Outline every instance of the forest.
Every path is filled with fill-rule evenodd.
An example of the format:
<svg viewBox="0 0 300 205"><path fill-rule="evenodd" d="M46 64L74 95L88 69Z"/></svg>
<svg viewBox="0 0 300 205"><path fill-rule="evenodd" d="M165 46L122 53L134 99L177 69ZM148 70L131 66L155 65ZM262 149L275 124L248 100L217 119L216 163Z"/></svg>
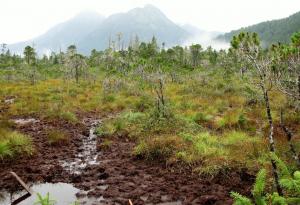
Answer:
<svg viewBox="0 0 300 205"><path fill-rule="evenodd" d="M21 188L17 180L6 173L13 171L28 184L45 183L61 183L70 184L79 190L72 204L137 204L180 204L291 205L300 204L300 125L300 32L292 35L288 44L274 44L267 48L262 47L257 33L242 32L232 37L229 50L215 50L211 47L205 48L198 44L168 48L163 42L160 46L154 35L150 42L141 42L137 36L130 43L129 48L124 48L120 34L104 51L91 50L90 55L84 56L77 51L76 45L70 45L66 51L39 56L32 45L26 46L22 55L12 54L5 44L1 44L0 67L0 177L0 204L6 193L13 193ZM49 191L47 195L40 194L34 196L34 203L44 205L63 204Z"/></svg>

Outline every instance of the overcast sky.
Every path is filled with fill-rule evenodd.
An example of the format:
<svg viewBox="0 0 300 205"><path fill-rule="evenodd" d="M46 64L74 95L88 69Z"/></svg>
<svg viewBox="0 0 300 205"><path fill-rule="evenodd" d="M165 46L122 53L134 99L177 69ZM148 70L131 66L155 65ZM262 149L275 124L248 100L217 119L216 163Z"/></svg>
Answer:
<svg viewBox="0 0 300 205"><path fill-rule="evenodd" d="M72 17L78 13L85 10L95 10L105 16L118 12L125 12L133 8L142 6L146 4L152 4L160 9L173 21L180 24L188 23L196 26L201 29L213 31L228 31L263 21L286 17L296 12L300 11L300 0L0 0L0 43L11 43L30 39L45 32L51 27Z"/></svg>

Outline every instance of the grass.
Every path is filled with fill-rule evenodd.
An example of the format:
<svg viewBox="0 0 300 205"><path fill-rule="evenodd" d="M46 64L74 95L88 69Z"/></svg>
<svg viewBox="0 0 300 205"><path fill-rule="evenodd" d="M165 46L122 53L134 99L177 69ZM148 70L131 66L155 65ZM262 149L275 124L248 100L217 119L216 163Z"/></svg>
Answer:
<svg viewBox="0 0 300 205"><path fill-rule="evenodd" d="M33 154L34 154L34 149L32 141L30 137L28 136L15 131L5 130L7 129L0 128L0 159L3 160L10 158L16 157L20 155L25 155L29 156Z"/></svg>
<svg viewBox="0 0 300 205"><path fill-rule="evenodd" d="M55 130L51 129L53 130L49 130L46 132L47 136L47 137L49 144L53 145L57 145L66 144L69 142L70 138L69 134L67 132L59 130L53 129Z"/></svg>
<svg viewBox="0 0 300 205"><path fill-rule="evenodd" d="M100 144L99 148L102 150L107 150L111 147L113 142L112 141L108 139L104 139L102 143Z"/></svg>
<svg viewBox="0 0 300 205"><path fill-rule="evenodd" d="M220 170L239 165L254 169L267 161L267 146L265 140L266 135L265 110L262 102L256 89L238 76L233 75L225 79L222 73L206 70L195 70L180 75L180 82L171 82L170 78L165 79L164 91L166 106L167 117L162 117L156 110L156 94L151 80L143 80L130 72L125 76L99 74L97 80L93 83L82 81L78 84L57 78L40 81L33 86L22 82L1 83L0 99L5 99L6 96L16 96L15 102L8 107L6 113L8 119L14 116L33 116L40 118L62 120L73 124L78 122L82 113L121 113L114 118L107 120L96 129L97 136L103 137L103 148L109 148L112 142L110 137L116 135L120 136L125 135L135 140L137 145L133 152L137 156L150 160L173 161L192 165L201 173L215 174ZM275 125L279 122L280 105L284 104L286 100L278 91L274 90L270 93ZM49 144L65 143L69 136L60 130L55 130L47 133ZM5 138L0 141L0 151L5 158L13 156L15 152L9 144L9 139ZM286 115L286 120L295 127L296 139L298 139L300 131L298 124L300 118L295 114ZM281 153L288 153L286 140L282 139L277 145ZM0 105L4 107L1 100ZM298 142L297 149L300 147Z"/></svg>
<svg viewBox="0 0 300 205"><path fill-rule="evenodd" d="M152 137L148 139L147 138L142 140L135 148L133 152L136 156L140 158L144 158L148 160L165 161L169 158L179 149L183 146L182 141L179 137L173 136L161 136L157 137Z"/></svg>

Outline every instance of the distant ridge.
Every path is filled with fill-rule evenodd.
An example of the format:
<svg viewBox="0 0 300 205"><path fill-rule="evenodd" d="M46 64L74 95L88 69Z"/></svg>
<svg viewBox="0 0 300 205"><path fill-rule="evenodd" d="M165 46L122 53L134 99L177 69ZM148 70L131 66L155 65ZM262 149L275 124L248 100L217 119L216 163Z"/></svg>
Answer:
<svg viewBox="0 0 300 205"><path fill-rule="evenodd" d="M288 43L290 40L290 36L295 32L296 32L300 31L300 12L298 12L286 18L275 20L268 21L257 24L236 30L230 32L223 35L219 35L218 38L229 42L232 38L235 35L243 31L251 32L255 32L258 33L265 47L271 45L269 44L280 42L284 43Z"/></svg>
<svg viewBox="0 0 300 205"><path fill-rule="evenodd" d="M84 54L89 54L92 49L103 50L107 48L109 43L109 39L116 41L118 32L122 34L122 38L121 41L122 45L128 46L130 39L134 38L137 35L141 41L150 41L153 36L157 38L159 43L164 42L168 47L176 44L180 44L186 40L191 34L183 28L177 25L170 20L157 8L151 5L147 5L141 8L136 8L124 13L117 13L105 18L96 12L84 12L65 22L55 26L42 35L27 41L9 45L11 52L22 53L25 46L34 44L36 49L39 54L49 53L53 51L65 50L70 44L75 44L80 52Z"/></svg>

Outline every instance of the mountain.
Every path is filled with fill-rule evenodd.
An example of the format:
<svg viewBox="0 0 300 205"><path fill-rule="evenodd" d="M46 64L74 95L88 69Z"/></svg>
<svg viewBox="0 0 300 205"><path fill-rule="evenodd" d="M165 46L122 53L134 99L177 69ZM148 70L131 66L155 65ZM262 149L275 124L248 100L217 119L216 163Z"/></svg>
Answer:
<svg viewBox="0 0 300 205"><path fill-rule="evenodd" d="M181 28L193 35L198 35L207 31L202 30L197 27L194 26L190 24L185 24L181 26Z"/></svg>
<svg viewBox="0 0 300 205"><path fill-rule="evenodd" d="M44 34L38 37L25 42L16 43L8 46L13 52L21 53L26 45L34 45L39 54L48 53L52 50L56 52L60 49L64 50L71 44L75 44L80 52L84 54L89 54L92 49L103 50L107 48L109 43L109 39L114 42L118 42L117 34L121 32L122 36L120 44L127 46L132 39L137 35L140 41L150 41L154 35L160 43L164 42L168 47L176 44L180 44L191 35L190 33L174 23L170 20L157 8L151 5L146 5L145 7L132 9L126 13L118 13L105 18L94 12L88 12L82 13L67 21L52 28Z"/></svg>
<svg viewBox="0 0 300 205"><path fill-rule="evenodd" d="M85 38L80 41L79 47L82 52L86 53L95 48L98 50L102 50L108 47L110 39L116 42L118 41L117 34L120 33L122 34L122 38L120 44L124 44L124 46L127 46L131 40L138 36L140 41L150 41L153 36L155 36L160 44L163 42L168 46L182 43L190 34L167 18L160 10L155 7L147 4L144 8L136 8L131 10L126 13L120 13L110 16L104 20L101 26L91 33Z"/></svg>
<svg viewBox="0 0 300 205"><path fill-rule="evenodd" d="M255 32L259 34L260 38L262 41L263 46L266 47L274 43L280 42L284 43L288 43L290 40L290 36L295 32L296 32L300 31L300 12L298 12L286 18L281 19L277 20L273 20L264 22L236 30L230 32L223 35L218 36L218 39L222 39L228 42L232 39L233 36L243 31L250 32Z"/></svg>
<svg viewBox="0 0 300 205"><path fill-rule="evenodd" d="M66 47L72 44L76 44L76 45L90 33L94 30L100 26L104 19L104 17L95 12L90 11L86 11L79 14L73 18L65 22L59 24L55 26L49 30L44 34L36 38L27 41L9 45L9 48L14 52L18 53L22 53L25 46L30 45L34 45L38 53L49 53L51 50L56 52L63 48L63 51Z"/></svg>

